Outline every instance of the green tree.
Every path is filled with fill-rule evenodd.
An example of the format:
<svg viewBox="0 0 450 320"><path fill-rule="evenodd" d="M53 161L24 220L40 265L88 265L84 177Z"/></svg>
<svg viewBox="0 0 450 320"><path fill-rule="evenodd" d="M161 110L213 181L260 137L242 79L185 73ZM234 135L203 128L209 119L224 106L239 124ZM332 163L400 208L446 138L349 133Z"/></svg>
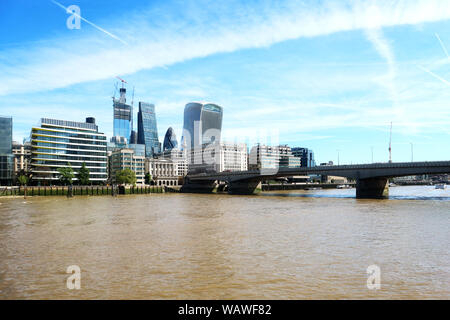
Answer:
<svg viewBox="0 0 450 320"><path fill-rule="evenodd" d="M149 185L149 183L150 185L152 181L152 177L150 173L146 173L145 176L145 184Z"/></svg>
<svg viewBox="0 0 450 320"><path fill-rule="evenodd" d="M61 182L65 185L71 185L72 183L73 178L75 177L74 172L69 162L68 167L64 167L60 168L57 169L60 175L59 178Z"/></svg>
<svg viewBox="0 0 450 320"><path fill-rule="evenodd" d="M86 168L86 166L85 162L83 162L81 167L78 172L77 177L78 180L80 185L89 185L89 178L90 172L88 168Z"/></svg>
<svg viewBox="0 0 450 320"><path fill-rule="evenodd" d="M116 174L116 183L119 184L130 184L135 185L136 181L136 177L135 172L130 169L127 168L127 169L117 171Z"/></svg>
<svg viewBox="0 0 450 320"><path fill-rule="evenodd" d="M29 180L27 176L25 175L20 175L17 179L17 180L19 184L19 185L24 186L28 184L28 180Z"/></svg>

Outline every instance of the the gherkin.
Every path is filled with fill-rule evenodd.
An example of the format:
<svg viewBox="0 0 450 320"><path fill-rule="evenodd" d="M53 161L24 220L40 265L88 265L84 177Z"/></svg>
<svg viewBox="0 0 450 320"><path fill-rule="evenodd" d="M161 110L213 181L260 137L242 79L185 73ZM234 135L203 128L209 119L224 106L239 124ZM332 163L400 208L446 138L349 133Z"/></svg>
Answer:
<svg viewBox="0 0 450 320"><path fill-rule="evenodd" d="M164 141L163 144L163 149L164 151L169 150L176 148L177 148L178 145L175 133L171 126L169 127L165 135Z"/></svg>

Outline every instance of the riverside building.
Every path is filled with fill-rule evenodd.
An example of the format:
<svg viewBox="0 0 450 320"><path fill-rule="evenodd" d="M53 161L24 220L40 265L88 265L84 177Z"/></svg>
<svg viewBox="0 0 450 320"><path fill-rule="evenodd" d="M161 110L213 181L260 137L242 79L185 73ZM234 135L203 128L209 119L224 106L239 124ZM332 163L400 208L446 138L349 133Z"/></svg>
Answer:
<svg viewBox="0 0 450 320"><path fill-rule="evenodd" d="M14 171L14 156L12 153L12 138L13 122L12 117L0 117L0 185L11 185L13 181Z"/></svg>
<svg viewBox="0 0 450 320"><path fill-rule="evenodd" d="M12 152L14 155L14 171L17 176L17 172L23 171L21 172L26 172L30 171L31 149L31 143L28 141L23 144L21 144L15 141L13 141L12 148Z"/></svg>
<svg viewBox="0 0 450 320"><path fill-rule="evenodd" d="M136 184L145 184L145 150L143 145L135 144L137 145L131 145L127 148L117 148L110 152L109 162L110 176L112 182L115 182L116 176L117 171L126 169L130 169L135 173L136 177Z"/></svg>
<svg viewBox="0 0 450 320"><path fill-rule="evenodd" d="M301 167L315 167L316 165L314 154L313 150L306 148L292 148L292 154L296 157L300 158L301 163Z"/></svg>
<svg viewBox="0 0 450 320"><path fill-rule="evenodd" d="M290 147L286 145L274 146L269 146L258 144L252 148L249 157L249 170L275 169L282 168L293 168L301 166L300 158L296 157L293 155Z"/></svg>
<svg viewBox="0 0 450 320"><path fill-rule="evenodd" d="M79 122L42 118L38 126L32 127L30 136L31 142L31 161L32 181L39 184L51 184L58 181L60 175L57 168L71 166L76 175L84 162L90 173L89 179L93 183L105 183L107 179L107 143L106 136L102 133L98 132L98 127L95 123L95 119L91 118L87 118L86 122Z"/></svg>

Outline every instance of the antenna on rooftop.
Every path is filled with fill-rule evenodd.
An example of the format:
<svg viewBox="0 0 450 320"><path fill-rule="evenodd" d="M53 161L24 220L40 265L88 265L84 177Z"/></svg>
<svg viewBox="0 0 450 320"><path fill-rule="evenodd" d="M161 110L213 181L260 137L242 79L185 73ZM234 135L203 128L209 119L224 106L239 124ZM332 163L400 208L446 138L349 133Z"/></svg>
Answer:
<svg viewBox="0 0 450 320"><path fill-rule="evenodd" d="M389 149L389 163L392 163L392 123L391 121L390 130L390 134Z"/></svg>

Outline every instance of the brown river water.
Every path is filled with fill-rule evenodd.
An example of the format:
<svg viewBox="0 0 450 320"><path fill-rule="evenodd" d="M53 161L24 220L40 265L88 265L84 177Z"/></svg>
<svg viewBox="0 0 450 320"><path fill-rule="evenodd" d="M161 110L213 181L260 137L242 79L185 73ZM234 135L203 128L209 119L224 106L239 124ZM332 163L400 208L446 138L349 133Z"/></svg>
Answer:
<svg viewBox="0 0 450 320"><path fill-rule="evenodd" d="M354 190L276 191L254 196L171 194L113 196L77 196L71 199L60 197L0 198L0 299L381 299L450 299L450 190L436 190L432 187L392 187L390 200L354 200ZM81 290L68 290L66 267L77 264L81 270ZM381 289L369 290L367 286L367 267L376 264L380 269Z"/></svg>

